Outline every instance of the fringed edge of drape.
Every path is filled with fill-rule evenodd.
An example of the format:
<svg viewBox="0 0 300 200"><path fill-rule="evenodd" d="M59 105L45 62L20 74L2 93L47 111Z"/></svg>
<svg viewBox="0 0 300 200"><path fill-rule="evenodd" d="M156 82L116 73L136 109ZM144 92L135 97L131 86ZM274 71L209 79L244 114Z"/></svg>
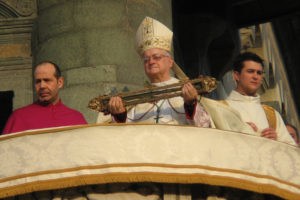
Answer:
<svg viewBox="0 0 300 200"><path fill-rule="evenodd" d="M96 175L85 175L73 177L63 178L51 180L47 180L31 182L24 184L13 186L0 189L0 198L4 198L38 191L60 189L64 188L88 185L97 184L115 183L142 182L176 183L181 184L193 184L197 183L213 185L218 186L223 186L237 188L251 191L261 193L272 194L280 197L286 199L300 199L300 195L274 185L268 184L263 184L241 179L229 177L212 175L202 174L168 174L164 173L142 172L137 173L115 173Z"/></svg>

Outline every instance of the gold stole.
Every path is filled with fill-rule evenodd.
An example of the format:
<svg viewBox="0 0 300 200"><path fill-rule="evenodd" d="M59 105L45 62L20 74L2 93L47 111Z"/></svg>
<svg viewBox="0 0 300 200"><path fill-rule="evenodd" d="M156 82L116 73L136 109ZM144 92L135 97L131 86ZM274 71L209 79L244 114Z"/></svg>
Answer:
<svg viewBox="0 0 300 200"><path fill-rule="evenodd" d="M269 127L275 129L276 131L276 116L275 111L272 107L262 104L262 106L266 115L269 125ZM224 100L217 100L220 102L229 106L227 102Z"/></svg>

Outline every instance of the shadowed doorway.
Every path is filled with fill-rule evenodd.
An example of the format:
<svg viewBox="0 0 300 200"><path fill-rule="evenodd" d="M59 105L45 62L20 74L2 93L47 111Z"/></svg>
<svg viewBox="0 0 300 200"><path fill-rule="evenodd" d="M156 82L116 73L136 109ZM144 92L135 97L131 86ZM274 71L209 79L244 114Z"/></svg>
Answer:
<svg viewBox="0 0 300 200"><path fill-rule="evenodd" d="M11 114L13 110L13 102L14 92L12 91L0 91L0 126L0 132L2 135L2 132L6 123L6 122Z"/></svg>

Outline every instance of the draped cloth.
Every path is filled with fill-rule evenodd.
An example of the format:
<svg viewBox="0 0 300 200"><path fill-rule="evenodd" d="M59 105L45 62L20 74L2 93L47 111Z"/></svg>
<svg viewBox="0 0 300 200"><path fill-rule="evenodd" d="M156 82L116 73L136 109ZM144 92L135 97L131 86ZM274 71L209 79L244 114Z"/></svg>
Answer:
<svg viewBox="0 0 300 200"><path fill-rule="evenodd" d="M200 101L201 103L204 107L206 111L210 114L212 121L212 126L215 128L222 130L234 131L256 135L260 135L254 131L248 124L243 121L239 113L235 110L222 102L207 98L203 97L201 97Z"/></svg>
<svg viewBox="0 0 300 200"><path fill-rule="evenodd" d="M47 129L22 132L0 136L0 198L10 197L31 192L60 189L98 184L119 183L153 182L157 183L204 184L233 187L261 193L271 194L288 199L300 199L300 150L296 147L280 142L267 139L253 135L230 131L226 131L210 128L202 128L189 126L171 125L147 124L97 124ZM92 195L86 188L85 193Z"/></svg>

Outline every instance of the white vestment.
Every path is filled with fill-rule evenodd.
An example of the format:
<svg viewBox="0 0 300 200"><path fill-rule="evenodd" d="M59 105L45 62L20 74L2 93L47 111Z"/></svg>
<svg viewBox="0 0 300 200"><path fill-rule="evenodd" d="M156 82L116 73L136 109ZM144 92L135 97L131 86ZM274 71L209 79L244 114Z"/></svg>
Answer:
<svg viewBox="0 0 300 200"><path fill-rule="evenodd" d="M197 102L196 108L192 117L192 118L187 117L184 107L184 102L182 97L174 97L172 98L159 100L156 104L148 103L138 104L128 111L127 116L126 123L139 122L152 123L169 124L173 124L194 125L200 127L210 127L210 117L209 115L200 104L201 103ZM170 80L164 82L156 83L151 84L157 86L163 86L176 83L180 81L177 79L172 77Z"/></svg>
<svg viewBox="0 0 300 200"><path fill-rule="evenodd" d="M261 104L260 97L258 94L254 97L255 96L249 96L243 95L234 90L233 90L227 98L226 101L230 107L234 109L239 113L241 117L244 122L250 122L254 123L257 127L259 132L266 128L269 128L269 123L264 110ZM295 145L295 143L293 139L288 132L282 119L279 113L275 110L276 122L276 124L277 140L283 142Z"/></svg>

